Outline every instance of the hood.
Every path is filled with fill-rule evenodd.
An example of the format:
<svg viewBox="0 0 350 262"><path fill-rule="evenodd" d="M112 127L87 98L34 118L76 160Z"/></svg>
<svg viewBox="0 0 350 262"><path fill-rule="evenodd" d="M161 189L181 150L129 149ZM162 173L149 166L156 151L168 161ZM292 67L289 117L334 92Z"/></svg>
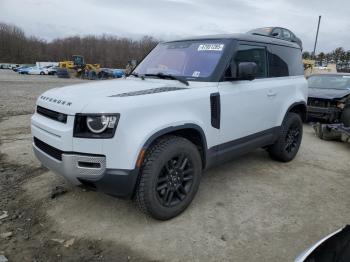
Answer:
<svg viewBox="0 0 350 262"><path fill-rule="evenodd" d="M339 99L344 97L348 95L350 95L350 90L346 89L334 89L316 88L309 88L308 91L308 96L313 98L328 99L330 100L335 99Z"/></svg>
<svg viewBox="0 0 350 262"><path fill-rule="evenodd" d="M60 88L55 88L47 91L40 96L37 101L37 105L56 111L68 114L73 114L81 112L86 105L93 101L94 101L109 97L114 97L123 96L127 93L132 92L137 92L159 88L165 90L169 89L170 91L177 88L189 88L179 82L172 80L167 80L148 78L144 80L137 78L125 78L127 79L106 80L68 86Z"/></svg>

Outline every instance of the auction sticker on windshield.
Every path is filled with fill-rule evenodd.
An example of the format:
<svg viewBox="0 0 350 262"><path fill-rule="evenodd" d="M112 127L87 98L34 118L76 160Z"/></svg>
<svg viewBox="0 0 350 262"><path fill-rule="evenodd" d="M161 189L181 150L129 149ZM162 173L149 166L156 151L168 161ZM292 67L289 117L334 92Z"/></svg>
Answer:
<svg viewBox="0 0 350 262"><path fill-rule="evenodd" d="M201 44L200 46L199 44L198 51L222 51L224 47L224 44Z"/></svg>

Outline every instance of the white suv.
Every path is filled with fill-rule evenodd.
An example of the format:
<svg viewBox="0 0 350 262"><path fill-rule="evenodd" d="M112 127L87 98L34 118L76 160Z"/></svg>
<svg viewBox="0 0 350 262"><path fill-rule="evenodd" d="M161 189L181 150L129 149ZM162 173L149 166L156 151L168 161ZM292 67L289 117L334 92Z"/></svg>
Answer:
<svg viewBox="0 0 350 262"><path fill-rule="evenodd" d="M178 215L189 205L197 191L203 170L255 149L263 147L274 159L286 162L292 160L297 153L302 139L302 121L306 116L307 83L304 77L300 46L294 43L265 36L245 34L232 34L201 37L161 43L138 65L131 75L124 79L96 82L52 89L38 97L36 110L31 124L34 152L43 165L75 184L88 186L114 196L134 198L143 211L157 219L166 220Z"/></svg>

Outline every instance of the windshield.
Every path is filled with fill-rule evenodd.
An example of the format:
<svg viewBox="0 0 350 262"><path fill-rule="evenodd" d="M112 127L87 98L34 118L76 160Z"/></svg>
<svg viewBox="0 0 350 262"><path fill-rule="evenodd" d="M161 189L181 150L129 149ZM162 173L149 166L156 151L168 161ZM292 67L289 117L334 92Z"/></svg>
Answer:
<svg viewBox="0 0 350 262"><path fill-rule="evenodd" d="M312 88L336 89L346 89L350 90L350 74L349 76L345 75L322 75L318 76L313 76L309 77L308 82L309 87Z"/></svg>
<svg viewBox="0 0 350 262"><path fill-rule="evenodd" d="M189 80L193 80L210 77L218 64L226 45L226 41L222 40L199 40L197 41L185 41L162 43L155 47L151 52L137 67L133 72L139 75L156 74L163 74L183 77Z"/></svg>

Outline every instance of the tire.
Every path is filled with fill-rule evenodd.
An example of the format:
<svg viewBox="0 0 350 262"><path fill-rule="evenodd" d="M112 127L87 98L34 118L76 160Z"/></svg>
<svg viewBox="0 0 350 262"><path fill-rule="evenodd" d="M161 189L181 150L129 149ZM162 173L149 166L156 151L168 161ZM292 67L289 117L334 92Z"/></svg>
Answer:
<svg viewBox="0 0 350 262"><path fill-rule="evenodd" d="M45 73L44 72L40 72L40 75L45 75Z"/></svg>
<svg viewBox="0 0 350 262"><path fill-rule="evenodd" d="M344 125L346 127L350 127L350 106L347 106L343 111L342 115L341 116L341 121Z"/></svg>
<svg viewBox="0 0 350 262"><path fill-rule="evenodd" d="M268 148L268 152L272 159L283 162L288 162L294 159L299 149L301 143L303 131L302 119L298 114L290 112L286 115L282 125L278 139L275 143Z"/></svg>
<svg viewBox="0 0 350 262"><path fill-rule="evenodd" d="M202 163L200 154L196 146L188 140L184 138L175 136L166 136L156 141L154 145L147 151L140 173L140 177L138 183L135 196L136 203L140 210L146 214L158 220L168 220L178 215L186 209L193 199L198 189L200 181L202 169Z"/></svg>

